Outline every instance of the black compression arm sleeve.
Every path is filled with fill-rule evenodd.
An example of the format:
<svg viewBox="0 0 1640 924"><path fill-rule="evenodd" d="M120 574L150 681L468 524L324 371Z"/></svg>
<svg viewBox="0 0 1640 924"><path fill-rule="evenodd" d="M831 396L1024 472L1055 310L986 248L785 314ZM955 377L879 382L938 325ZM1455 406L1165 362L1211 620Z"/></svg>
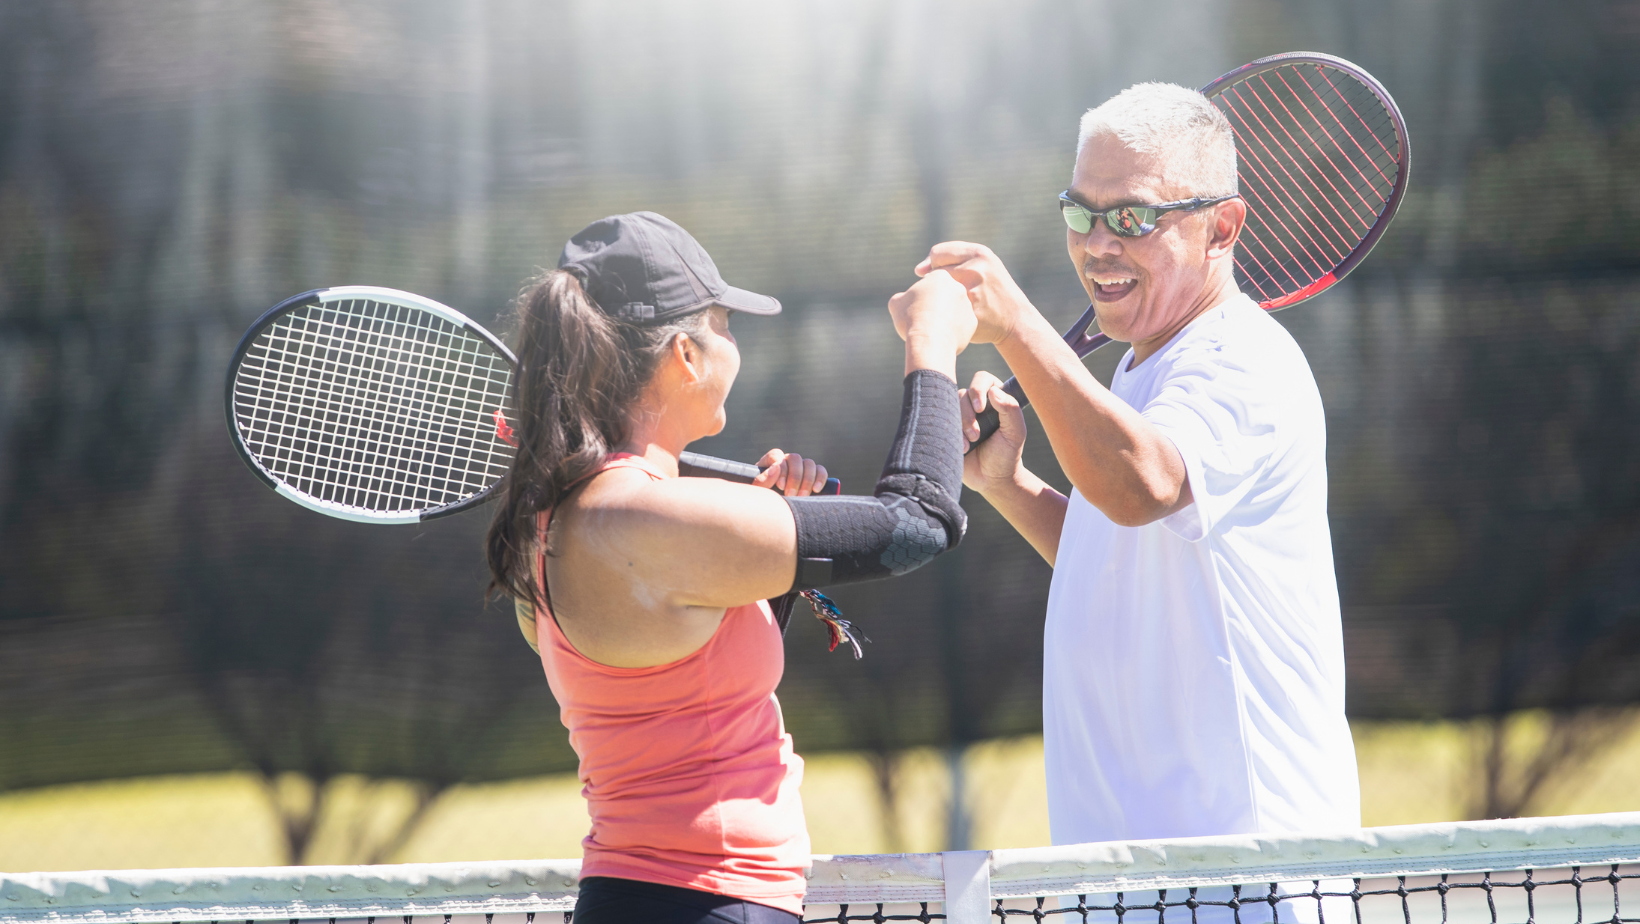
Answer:
<svg viewBox="0 0 1640 924"><path fill-rule="evenodd" d="M957 386L938 371L917 370L906 377L898 432L873 496L787 498L797 524L798 564L795 589L859 582L905 574L959 543L966 529L966 516L959 504L964 443Z"/></svg>

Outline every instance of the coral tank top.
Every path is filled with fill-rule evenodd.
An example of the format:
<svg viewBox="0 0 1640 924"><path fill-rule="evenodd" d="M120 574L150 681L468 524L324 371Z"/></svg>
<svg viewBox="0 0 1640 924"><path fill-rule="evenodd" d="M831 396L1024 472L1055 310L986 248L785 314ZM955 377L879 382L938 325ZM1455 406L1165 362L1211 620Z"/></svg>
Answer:
<svg viewBox="0 0 1640 924"><path fill-rule="evenodd" d="M639 668L610 667L588 659L569 642L546 607L535 613L536 639L547 678L575 753L593 827L584 841L582 876L620 877L716 893L801 914L811 850L799 793L803 764L785 730L775 690L784 672L783 639L766 600L729 609L711 639L697 651L668 664ZM632 466L657 479L667 477L637 456L612 455L601 469ZM539 548L544 550L550 510L538 516Z"/></svg>

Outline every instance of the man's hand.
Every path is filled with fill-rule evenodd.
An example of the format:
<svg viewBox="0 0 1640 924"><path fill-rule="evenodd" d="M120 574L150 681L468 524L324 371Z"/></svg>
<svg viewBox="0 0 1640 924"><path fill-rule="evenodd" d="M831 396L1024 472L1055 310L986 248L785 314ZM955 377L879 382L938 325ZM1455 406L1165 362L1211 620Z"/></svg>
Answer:
<svg viewBox="0 0 1640 924"><path fill-rule="evenodd" d="M765 470L751 483L755 486L772 488L788 496L808 496L817 492L825 486L829 475L825 466L794 453L786 453L777 448L769 450L756 464Z"/></svg>
<svg viewBox="0 0 1640 924"><path fill-rule="evenodd" d="M906 375L917 369L928 369L940 372L955 381L955 356L965 348L973 337L977 323L966 289L945 272L933 270L905 291L898 293L889 300L888 307L897 332L906 342Z"/></svg>
<svg viewBox="0 0 1640 924"><path fill-rule="evenodd" d="M896 294L887 303L898 334L907 341L920 337L952 341L959 353L972 339L977 323L966 289L948 273L936 271L922 274L922 278L907 290Z"/></svg>
<svg viewBox="0 0 1640 924"><path fill-rule="evenodd" d="M914 269L921 276L944 270L966 289L979 326L973 338L977 342L1001 343L1011 335L1021 313L1035 310L996 254L984 245L965 242L945 242L932 247L928 257Z"/></svg>
<svg viewBox="0 0 1640 924"><path fill-rule="evenodd" d="M970 387L960 392L964 437L973 445L981 433L975 416L989 406L996 406L999 416L1001 428L983 443L971 446L964 459L963 482L969 488L984 494L1015 484L1021 468L1021 460L1026 431L1022 409L1016 400L1000 388L1003 383L990 373L982 371L975 374Z"/></svg>
<svg viewBox="0 0 1640 924"><path fill-rule="evenodd" d="M1051 566L1056 560L1058 543L1065 517L1068 499L1023 467L1021 457L1026 432L1023 413L1017 401L1001 388L1001 382L992 374L981 371L975 375L969 387L960 393L964 435L970 442L980 435L975 413L993 405L998 412L1001 428L983 443L972 446L964 459L963 485L982 494Z"/></svg>

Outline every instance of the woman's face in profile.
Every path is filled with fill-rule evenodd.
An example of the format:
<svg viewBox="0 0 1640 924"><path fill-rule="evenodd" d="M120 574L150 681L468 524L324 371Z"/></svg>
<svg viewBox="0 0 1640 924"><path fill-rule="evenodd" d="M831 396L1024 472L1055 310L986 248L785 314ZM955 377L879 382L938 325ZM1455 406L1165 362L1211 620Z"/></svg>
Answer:
<svg viewBox="0 0 1640 924"><path fill-rule="evenodd" d="M696 337L704 356L704 376L700 386L703 409L709 417L710 430L704 435L714 435L722 430L726 422L724 403L738 373L741 361L737 343L729 327L730 312L725 308L715 307L707 310L705 323Z"/></svg>

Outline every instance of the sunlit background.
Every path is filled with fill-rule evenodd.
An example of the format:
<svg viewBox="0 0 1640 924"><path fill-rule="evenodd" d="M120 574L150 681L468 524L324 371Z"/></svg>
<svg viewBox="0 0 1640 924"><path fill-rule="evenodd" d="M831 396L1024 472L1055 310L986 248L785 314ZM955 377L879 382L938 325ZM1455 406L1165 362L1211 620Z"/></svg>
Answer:
<svg viewBox="0 0 1640 924"><path fill-rule="evenodd" d="M1197 86L1256 56L1301 48L1343 55L1380 77L1407 114L1413 150L1412 186L1396 224L1355 276L1325 296L1278 316L1306 350L1328 408L1331 517L1345 620L1350 695L1367 824L1640 809L1640 53L1640 4L1632 0L1376 0L629 2L534 0L0 0L0 870L26 870L577 856L586 824L564 728L508 607L483 605L482 512L415 527L374 527L322 518L271 494L238 462L222 423L227 355L253 317L285 296L321 286L367 283L413 290L502 328L509 299L588 220L653 208L694 232L732 283L780 297L784 315L735 321L745 358L724 434L693 448L749 461L773 445L821 458L855 490L872 484L898 415L900 348L882 306L933 242L959 237L992 245L1047 315L1067 323L1083 308L1054 200L1068 182L1078 113L1143 79ZM961 549L903 580L840 590L837 599L873 640L863 661L825 652L821 627L798 621L780 697L808 773L803 792L817 852L878 852L1048 843L1040 734L1041 633L1049 570L979 497L967 496L971 530ZM1040 436L1027 461L1065 487ZM979 346L960 365L1004 371L994 351ZM1116 350L1089 360L1107 382Z"/></svg>

